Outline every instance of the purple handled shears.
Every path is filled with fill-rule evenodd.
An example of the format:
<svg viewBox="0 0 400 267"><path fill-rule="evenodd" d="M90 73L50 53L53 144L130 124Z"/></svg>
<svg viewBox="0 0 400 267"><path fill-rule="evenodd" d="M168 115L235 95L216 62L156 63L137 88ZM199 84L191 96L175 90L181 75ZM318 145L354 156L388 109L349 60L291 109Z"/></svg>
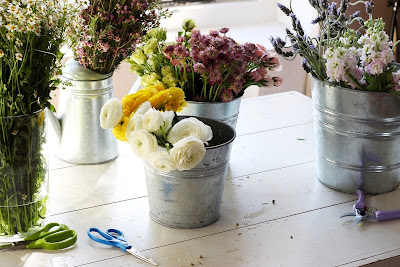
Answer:
<svg viewBox="0 0 400 267"><path fill-rule="evenodd" d="M378 222L390 220L399 219L400 217L400 209L395 210L387 211L378 210L372 207L365 205L363 192L361 190L357 190L356 192L358 196L358 200L357 201L353 207L353 212L346 213L341 215L340 218L347 216L355 216L353 219L354 223L358 224L361 221L366 218L376 219ZM373 214L370 213L375 213Z"/></svg>

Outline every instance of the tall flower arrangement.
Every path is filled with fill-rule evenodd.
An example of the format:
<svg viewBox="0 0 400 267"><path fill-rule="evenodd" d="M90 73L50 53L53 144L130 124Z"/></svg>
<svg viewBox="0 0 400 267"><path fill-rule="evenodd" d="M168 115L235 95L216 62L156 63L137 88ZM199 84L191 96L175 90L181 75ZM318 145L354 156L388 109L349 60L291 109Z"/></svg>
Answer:
<svg viewBox="0 0 400 267"><path fill-rule="evenodd" d="M282 68L276 54L267 51L262 45L250 43L240 44L226 35L230 29L224 27L218 31L214 30L207 34L203 34L198 30L194 30L195 24L193 20L187 20L182 23L183 29L174 43L166 43L166 31L162 29L155 29L148 32L140 46L127 61L131 64L131 70L142 77L142 85L147 86L161 83L168 86L180 86L185 92L186 98L190 100L212 102L219 101L228 102L243 95L245 89L251 85L264 86L279 86L282 81L280 77L272 77L267 74L270 69L278 71Z"/></svg>
<svg viewBox="0 0 400 267"><path fill-rule="evenodd" d="M149 30L158 26L160 19L170 15L169 10L163 10L159 0L116 0L112 1L100 0L89 0L87 4L82 4L82 9L77 19L68 30L71 43L76 58L80 64L99 73L106 74L112 73L122 61L128 57L135 49L136 45L146 33Z"/></svg>
<svg viewBox="0 0 400 267"><path fill-rule="evenodd" d="M180 120L176 117L176 112L181 110L186 104L184 93L182 89L175 87L171 87L166 89L161 85L156 85L142 89L135 93L124 97L121 102L116 99L111 99L103 106L100 118L101 126L106 129L113 129L113 133L119 140L127 142L131 145L132 151L138 156L149 163L152 167L164 172L168 172L175 169L182 170L188 170L194 167L203 159L206 150L205 146L212 138L212 129L199 120L193 117Z"/></svg>
<svg viewBox="0 0 400 267"><path fill-rule="evenodd" d="M50 93L60 82L57 76L60 70L59 60L63 57L59 49L64 40L66 26L76 10L75 7L62 0L0 0L0 132L0 235L11 235L27 231L31 227L36 225L46 212L46 199L42 194L41 189L46 177L46 164L42 153L44 138L44 107L52 108L50 102Z"/></svg>
<svg viewBox="0 0 400 267"><path fill-rule="evenodd" d="M302 65L305 71L310 73L317 78L335 85L361 90L383 92L390 92L399 96L399 82L400 72L393 73L394 67L389 65L394 61L393 45L385 31L382 19L372 19L372 1L360 0L354 4L363 4L370 18L366 21L360 17L360 10L348 17L345 14L349 5L353 4L348 0L342 0L339 5L335 2L329 4L327 0L309 0L310 4L317 11L318 15L311 23L320 25L320 36L312 37L305 34L301 23L292 10L291 5L288 7L278 4L283 13L290 17L292 21L292 30L286 29L287 38L291 41L289 46L282 38L270 38L271 42L278 54L288 59L292 59L298 55L304 58ZM359 28L355 30L348 27L355 22L359 22Z"/></svg>

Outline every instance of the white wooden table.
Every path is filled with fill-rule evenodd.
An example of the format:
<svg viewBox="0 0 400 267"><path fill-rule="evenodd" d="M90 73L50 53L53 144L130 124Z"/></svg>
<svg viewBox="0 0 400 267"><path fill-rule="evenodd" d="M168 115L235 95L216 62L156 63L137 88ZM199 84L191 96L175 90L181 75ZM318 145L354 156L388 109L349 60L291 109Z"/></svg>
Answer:
<svg viewBox="0 0 400 267"><path fill-rule="evenodd" d="M228 175L225 186L220 219L214 224L204 228L188 230L167 228L152 221L149 217L147 195L142 161L134 156L127 144L120 143L120 155L117 160L101 165L73 166L52 158L50 162L51 202L51 221L67 224L78 233L78 242L74 247L61 251L25 250L0 252L0 266L151 266L118 249L98 244L88 238L86 232L91 226L103 229L114 228L122 230L130 243L137 249L163 266L255 266L356 266L390 258L383 263L379 261L375 266L387 266L391 263L395 266L399 262L395 256L400 255L400 220L379 223L367 220L360 226L353 223L351 217L339 219L340 214L351 211L357 196L334 191L317 182L314 155L312 112L312 100L296 92L289 92L243 100L237 128L237 137L233 145ZM400 208L400 190L391 193L366 198L367 203L385 210Z"/></svg>

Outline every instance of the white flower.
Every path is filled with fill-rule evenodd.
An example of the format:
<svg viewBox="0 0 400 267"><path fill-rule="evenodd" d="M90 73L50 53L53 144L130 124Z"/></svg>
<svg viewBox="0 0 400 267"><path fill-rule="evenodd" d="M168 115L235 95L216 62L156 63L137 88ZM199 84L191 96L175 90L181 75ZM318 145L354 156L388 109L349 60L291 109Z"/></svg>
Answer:
<svg viewBox="0 0 400 267"><path fill-rule="evenodd" d="M135 115L139 114L144 115L148 110L152 108L151 103L148 101L146 101L142 103L139 107L134 114Z"/></svg>
<svg viewBox="0 0 400 267"><path fill-rule="evenodd" d="M174 145L180 140L186 137L191 136L197 137L199 139L204 143L207 144L207 141L211 140L213 135L211 127L210 127L197 119L193 117L184 119L175 124L172 128L168 134L167 138L168 142L172 143Z"/></svg>
<svg viewBox="0 0 400 267"><path fill-rule="evenodd" d="M1 49L0 51L0 57L1 59L4 55L4 53Z"/></svg>
<svg viewBox="0 0 400 267"><path fill-rule="evenodd" d="M13 32L11 31L15 31L17 29L17 25L10 23L11 24L7 24L6 27L7 30Z"/></svg>
<svg viewBox="0 0 400 267"><path fill-rule="evenodd" d="M16 37L16 41L15 42L17 46L22 46L23 44L21 40L17 38Z"/></svg>
<svg viewBox="0 0 400 267"><path fill-rule="evenodd" d="M143 121L143 128L148 131L150 132L154 132L160 129L163 125L164 119L161 111L159 111L155 109L150 109L144 114Z"/></svg>
<svg viewBox="0 0 400 267"><path fill-rule="evenodd" d="M172 170L176 169L173 159L167 151L167 150L159 146L158 146L157 150L151 153L148 158L147 161L152 167L160 171L164 172L168 172Z"/></svg>
<svg viewBox="0 0 400 267"><path fill-rule="evenodd" d="M156 137L154 135L143 129L139 129L139 130L133 132L130 137L129 142L134 153L138 156L144 159L148 157L150 153L154 152L158 146Z"/></svg>
<svg viewBox="0 0 400 267"><path fill-rule="evenodd" d="M18 51L15 55L16 59L20 61L22 61L23 58L22 53L21 55Z"/></svg>
<svg viewBox="0 0 400 267"><path fill-rule="evenodd" d="M127 126L125 136L128 141L129 141L133 132L140 129L143 129L143 115L139 114L135 114L129 121Z"/></svg>
<svg viewBox="0 0 400 267"><path fill-rule="evenodd" d="M115 98L108 100L103 106L101 110L100 119L100 124L103 129L109 129L113 128L120 122L123 117L122 106L119 100Z"/></svg>
<svg viewBox="0 0 400 267"><path fill-rule="evenodd" d="M201 162L204 157L206 150L202 141L197 138L192 136L188 136L175 143L173 148L171 149L170 154L177 169L180 170L188 170L194 167Z"/></svg>
<svg viewBox="0 0 400 267"><path fill-rule="evenodd" d="M172 126L172 122L175 115L173 111L166 111L162 112L163 117L163 121L164 121L162 126L162 130L160 129L153 133L160 137L163 136L163 131L166 135L167 134L169 130L170 130Z"/></svg>

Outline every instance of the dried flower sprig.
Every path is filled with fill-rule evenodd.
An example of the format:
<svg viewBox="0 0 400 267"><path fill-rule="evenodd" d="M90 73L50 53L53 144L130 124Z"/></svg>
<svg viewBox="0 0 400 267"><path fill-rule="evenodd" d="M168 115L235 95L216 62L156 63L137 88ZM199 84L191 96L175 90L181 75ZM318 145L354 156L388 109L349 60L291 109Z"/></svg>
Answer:
<svg viewBox="0 0 400 267"><path fill-rule="evenodd" d="M89 0L88 5L82 4L83 8L79 16L69 29L70 41L76 57L80 64L93 70L99 73L106 74L112 73L123 60L130 56L135 49L137 44L148 30L159 26L159 20L166 17L171 14L168 10L164 10L159 0L116 0L112 1L98 0Z"/></svg>
<svg viewBox="0 0 400 267"><path fill-rule="evenodd" d="M365 20L361 17L358 11L353 14L348 18L345 14L349 5L364 4L367 12L371 17L373 4L371 0L361 0L351 4L348 0L342 0L339 6L336 2L329 4L327 0L308 0L312 7L318 12L318 17L311 21L312 24L319 24L321 33L316 37L311 37L305 34L304 30L299 20L294 13L291 6L291 1L289 8L279 3L278 6L282 12L291 18L292 22L292 30L286 28L286 40L271 37L270 40L278 54L289 60L293 60L298 55L304 58L302 65L305 71L322 80L327 80L325 61L323 55L328 48L343 35L350 25L357 21L360 23L360 27L356 32L359 37L361 34L361 29L365 28L364 24ZM290 45L287 45L287 38L290 42ZM290 50L285 50L285 48L290 48Z"/></svg>

